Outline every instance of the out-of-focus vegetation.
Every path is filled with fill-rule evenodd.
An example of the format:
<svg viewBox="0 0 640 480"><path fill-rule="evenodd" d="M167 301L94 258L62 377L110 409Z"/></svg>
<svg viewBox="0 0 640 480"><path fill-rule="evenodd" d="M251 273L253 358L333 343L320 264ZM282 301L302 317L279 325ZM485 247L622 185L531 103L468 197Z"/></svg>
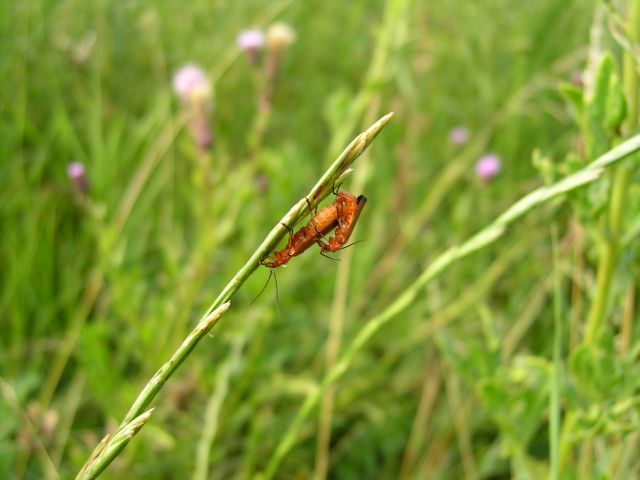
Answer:
<svg viewBox="0 0 640 480"><path fill-rule="evenodd" d="M75 476L103 436L115 429L144 385L190 332L203 313L281 217L306 192L353 137L390 110L396 115L354 167L342 188L369 198L349 247L330 261L315 246L277 270L278 312L274 282L252 303L270 274L261 266L233 297L231 308L156 397L153 416L103 474L104 478L471 478L638 478L638 410L637 239L640 221L637 156L606 172L599 181L532 211L497 241L461 259L427 283L375 335L367 336L370 320L398 300L441 252L468 239L526 193L565 178L638 131L638 51L640 2L538 1L423 2L407 0L330 2L225 2L31 0L0 2L0 474L4 478L66 478ZM255 61L235 44L238 33L249 28L266 29L283 21L296 32L274 57L264 48ZM198 65L208 75L198 103L175 95L173 73L186 64ZM328 389L322 385L335 365L346 367Z"/></svg>

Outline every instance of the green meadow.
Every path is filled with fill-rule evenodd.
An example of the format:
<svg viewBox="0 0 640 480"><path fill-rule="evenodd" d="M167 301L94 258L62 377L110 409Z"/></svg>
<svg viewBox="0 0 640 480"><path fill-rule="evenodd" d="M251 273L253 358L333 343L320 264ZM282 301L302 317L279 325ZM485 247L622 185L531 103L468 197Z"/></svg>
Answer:
<svg viewBox="0 0 640 480"><path fill-rule="evenodd" d="M308 479L640 479L640 356L638 238L640 234L640 0L590 2L586 0L495 1L389 0L331 2L280 0L205 1L6 0L0 3L0 473L2 479ZM338 191L367 196L367 203L353 216L335 199ZM326 207L335 220L321 232L313 227L316 212ZM307 225L308 245L291 235ZM337 251L321 251L333 237Z"/></svg>

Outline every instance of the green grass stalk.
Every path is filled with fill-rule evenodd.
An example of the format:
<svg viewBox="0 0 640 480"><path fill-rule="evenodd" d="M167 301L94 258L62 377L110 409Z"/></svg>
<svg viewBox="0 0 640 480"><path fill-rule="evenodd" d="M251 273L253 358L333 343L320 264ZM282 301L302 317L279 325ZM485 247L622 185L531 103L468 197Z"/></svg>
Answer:
<svg viewBox="0 0 640 480"><path fill-rule="evenodd" d="M560 466L559 462L560 454L560 404L562 369L561 356L562 334L562 271L559 252L557 228L552 228L552 243L554 271L553 276L554 281L553 296L554 318L553 355L553 374L551 380L549 411L550 478L553 480L559 480L560 476Z"/></svg>
<svg viewBox="0 0 640 480"><path fill-rule="evenodd" d="M209 469L210 467L210 456L215 438L218 432L220 422L219 420L222 409L229 392L230 386L233 376L237 373L241 366L245 346L249 338L253 332L253 328L248 328L243 332L242 336L238 338L232 343L228 357L224 364L218 369L215 390L208 401L204 418L204 423L200 440L197 445L194 472L192 476L192 480L205 480L210 477Z"/></svg>
<svg viewBox="0 0 640 480"><path fill-rule="evenodd" d="M207 480L208 474L211 448L217 432L219 423L219 414L229 389L229 384L233 369L238 361L241 353L240 349L234 346L229 359L222 365L218 369L217 376L216 387L206 406L201 438L197 446L195 461L195 468L192 477L193 480Z"/></svg>
<svg viewBox="0 0 640 480"><path fill-rule="evenodd" d="M627 168L622 167L614 173L614 178L609 206L606 238L604 247L598 263L596 286L593 302L589 311L584 342L588 344L593 343L597 338L603 323L607 308L613 275L618 256L621 231L620 227L626 195L630 178Z"/></svg>
<svg viewBox="0 0 640 480"><path fill-rule="evenodd" d="M347 117L352 126L348 129L339 129L335 134L331 144L339 147L345 132L350 132L366 110L364 122L369 123L378 115L380 100L379 90L369 87L384 81L388 68L388 61L394 45L405 28L408 15L408 2L404 0L394 0L386 2L383 22L376 40L376 44L371 63L359 92L351 106ZM329 317L328 336L325 349L326 371L331 371L340 353L346 313L352 266L353 250L346 250L337 269L333 300ZM335 396L335 389L329 388L324 393L319 414L314 480L323 480L327 477L329 465L332 420ZM364 157L361 166L354 176L353 191L359 193L363 191L368 169L368 159Z"/></svg>

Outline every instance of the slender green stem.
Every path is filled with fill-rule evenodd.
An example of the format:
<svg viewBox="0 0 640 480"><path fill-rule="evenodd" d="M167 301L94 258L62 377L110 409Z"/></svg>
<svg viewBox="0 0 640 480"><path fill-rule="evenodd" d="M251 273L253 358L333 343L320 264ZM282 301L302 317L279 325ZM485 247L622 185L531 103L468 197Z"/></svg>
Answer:
<svg viewBox="0 0 640 480"><path fill-rule="evenodd" d="M362 85L346 116L347 128L338 128L330 145L340 148L345 133L352 132L364 113L365 124L370 123L378 115L380 103L380 91L370 87L384 81L384 77L388 72L388 60L394 46L405 30L408 16L408 0L391 0L386 2L382 24L377 35L374 53ZM325 351L326 370L329 371L334 365L340 352L346 312L352 264L353 250L346 250L337 269L333 300L329 317L328 333ZM315 480L323 480L327 478L330 460L331 428L336 390L329 388L324 393L319 413L315 463L313 476ZM363 192L370 161L364 157L360 167L354 176L353 187L355 192Z"/></svg>
<svg viewBox="0 0 640 480"><path fill-rule="evenodd" d="M205 480L211 477L209 470L214 468L211 464L210 457L212 446L217 435L220 419L220 414L229 391L230 385L233 377L241 368L245 346L253 332L253 322L249 322L241 335L232 342L227 360L218 369L215 389L206 406L201 438L197 445L194 471L191 480Z"/></svg>
<svg viewBox="0 0 640 480"><path fill-rule="evenodd" d="M562 327L562 279L557 228L553 227L552 232L553 262L554 268L554 293L553 297L554 317L553 360L553 374L551 382L549 412L550 479L554 480L559 480L560 476L560 468L559 464L560 452L560 403L562 366L561 361Z"/></svg>
<svg viewBox="0 0 640 480"><path fill-rule="evenodd" d="M272 456L261 480L273 478L281 461L295 443L299 430L321 398L324 391L340 379L348 370L356 355L380 329L409 307L424 289L427 284L456 262L494 242L506 232L507 227L535 208L558 196L569 192L595 181L602 176L605 170L630 155L640 150L640 135L636 135L603 155L580 170L553 185L539 188L520 199L489 225L460 245L452 247L438 256L397 298L394 302L381 312L367 321L334 366L325 376L319 388L307 396Z"/></svg>
<svg viewBox="0 0 640 480"><path fill-rule="evenodd" d="M573 444L572 433L576 425L577 419L575 410L568 410L563 418L562 427L559 440L559 467L561 470L569 464L570 455L572 451L571 449Z"/></svg>
<svg viewBox="0 0 640 480"><path fill-rule="evenodd" d="M220 410L227 395L232 374L239 360L242 350L234 346L227 361L219 367L217 374L216 386L213 394L210 398L205 409L204 420L204 424L202 430L202 437L198 443L196 451L195 468L192 476L192 480L206 480L209 476L210 454L212 445L218 430Z"/></svg>
<svg viewBox="0 0 640 480"><path fill-rule="evenodd" d="M612 280L619 252L619 246L622 234L622 224L628 188L631 178L631 165L623 165L615 169L606 227L606 238L602 253L599 260L595 295L588 315L585 341L588 345L596 340L605 317L610 294Z"/></svg>

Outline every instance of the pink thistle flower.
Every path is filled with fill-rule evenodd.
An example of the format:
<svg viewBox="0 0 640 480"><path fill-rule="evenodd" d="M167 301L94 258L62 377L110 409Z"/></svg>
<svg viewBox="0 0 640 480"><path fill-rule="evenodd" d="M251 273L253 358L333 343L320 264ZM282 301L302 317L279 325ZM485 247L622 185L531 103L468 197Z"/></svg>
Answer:
<svg viewBox="0 0 640 480"><path fill-rule="evenodd" d="M67 174L72 184L75 191L79 194L83 195L89 192L89 185L86 176L85 168L83 164L79 162L73 162L68 165L67 170Z"/></svg>
<svg viewBox="0 0 640 480"><path fill-rule="evenodd" d="M449 143L453 145L458 145L456 146L462 145L468 141L469 137L469 132L467 128L463 126L457 126L450 131L449 136Z"/></svg>
<svg viewBox="0 0 640 480"><path fill-rule="evenodd" d="M179 69L175 74L173 78L173 88L181 101L186 115L188 128L195 143L202 150L207 150L212 147L213 139L213 135L210 128L209 117L212 107L212 90L206 75L202 69L192 64L188 64Z"/></svg>
<svg viewBox="0 0 640 480"><path fill-rule="evenodd" d="M493 154L485 154L478 160L475 166L475 172L477 177L483 181L487 181L490 180L499 174L501 170L501 163L500 159L497 155Z"/></svg>
<svg viewBox="0 0 640 480"><path fill-rule="evenodd" d="M207 77L204 71L196 65L188 64L179 69L174 75L172 84L175 92L183 103L188 103L194 92L210 89Z"/></svg>
<svg viewBox="0 0 640 480"><path fill-rule="evenodd" d="M253 65L258 64L260 51L265 45L265 36L262 31L255 29L242 31L237 37L236 42L239 48L245 52L249 61Z"/></svg>
<svg viewBox="0 0 640 480"><path fill-rule="evenodd" d="M264 47L265 43L265 37L261 30L255 29L251 29L240 32L237 37L236 41L239 48L244 51L255 51L260 49Z"/></svg>

